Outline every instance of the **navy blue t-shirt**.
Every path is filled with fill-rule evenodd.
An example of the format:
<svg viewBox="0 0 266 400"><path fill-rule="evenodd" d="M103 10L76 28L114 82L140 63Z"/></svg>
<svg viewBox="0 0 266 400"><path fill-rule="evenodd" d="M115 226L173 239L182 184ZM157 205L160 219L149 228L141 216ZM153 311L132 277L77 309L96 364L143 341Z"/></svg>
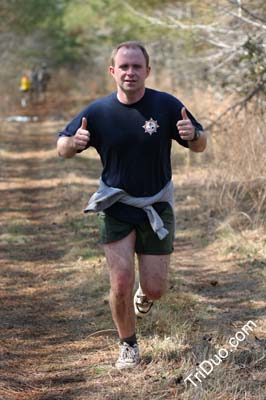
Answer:
<svg viewBox="0 0 266 400"><path fill-rule="evenodd" d="M123 189L129 194L136 197L151 196L160 191L172 177L171 162L170 157L172 140L176 140L181 146L188 147L188 142L181 139L176 126L177 121L182 119L181 112L183 105L179 100L170 94L146 88L144 96L137 102L129 105L121 103L117 98L117 92L93 102L82 111L67 125L63 131L59 132L59 136L73 136L81 125L82 118L87 117L87 128L90 133L90 141L88 146L94 147L99 154L103 165L102 179L106 185ZM121 220L136 223L146 219L146 213L140 209L120 203L116 203L105 211L110 215ZM191 113L187 109L187 114L196 128L203 130L202 126L197 122ZM158 203L154 206L159 213L165 208L166 203Z"/></svg>

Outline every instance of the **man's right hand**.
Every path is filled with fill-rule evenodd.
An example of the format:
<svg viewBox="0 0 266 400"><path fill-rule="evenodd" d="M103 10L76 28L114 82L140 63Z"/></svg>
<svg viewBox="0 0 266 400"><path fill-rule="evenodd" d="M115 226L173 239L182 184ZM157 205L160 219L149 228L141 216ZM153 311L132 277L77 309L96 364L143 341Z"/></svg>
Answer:
<svg viewBox="0 0 266 400"><path fill-rule="evenodd" d="M84 150L86 147L90 139L90 133L87 129L87 120L84 116L82 119L81 127L78 129L73 137L73 147L77 150Z"/></svg>

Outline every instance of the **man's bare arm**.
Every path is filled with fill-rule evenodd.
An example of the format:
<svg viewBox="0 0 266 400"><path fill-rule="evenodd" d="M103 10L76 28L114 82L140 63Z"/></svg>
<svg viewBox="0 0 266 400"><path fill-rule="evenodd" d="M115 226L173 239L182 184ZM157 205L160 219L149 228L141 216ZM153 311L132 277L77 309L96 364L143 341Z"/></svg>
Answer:
<svg viewBox="0 0 266 400"><path fill-rule="evenodd" d="M71 158L75 156L77 152L76 148L75 147L73 137L59 137L58 141L57 142L57 151L59 156L66 158Z"/></svg>
<svg viewBox="0 0 266 400"><path fill-rule="evenodd" d="M196 152L202 152L206 149L207 145L207 134L203 131L199 131L199 136L197 140L195 141L190 141L188 142L189 148L191 151Z"/></svg>

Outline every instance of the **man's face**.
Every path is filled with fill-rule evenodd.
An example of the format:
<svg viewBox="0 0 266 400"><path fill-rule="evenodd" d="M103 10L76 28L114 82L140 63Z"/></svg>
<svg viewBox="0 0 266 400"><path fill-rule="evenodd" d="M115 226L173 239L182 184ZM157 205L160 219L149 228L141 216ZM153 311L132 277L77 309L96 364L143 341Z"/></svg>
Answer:
<svg viewBox="0 0 266 400"><path fill-rule="evenodd" d="M121 89L124 93L128 94L132 94L141 90L145 87L145 81L148 76L150 71L150 67L147 67L145 58L140 48L131 48L121 47L118 51L115 57L115 65L109 67L109 70L112 75L117 83L118 89Z"/></svg>

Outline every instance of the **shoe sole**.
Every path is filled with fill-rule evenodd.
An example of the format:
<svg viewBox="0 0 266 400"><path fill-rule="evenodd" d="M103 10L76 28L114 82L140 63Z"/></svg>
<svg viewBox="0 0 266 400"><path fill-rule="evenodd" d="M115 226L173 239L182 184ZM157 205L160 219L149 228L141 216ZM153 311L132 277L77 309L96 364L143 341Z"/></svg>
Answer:
<svg viewBox="0 0 266 400"><path fill-rule="evenodd" d="M134 296L134 311L136 316L141 319L142 318L143 318L148 314L149 314L154 303L150 303L150 307L149 307L148 311L144 311L144 312L140 310L139 310L137 302L136 302L138 294L137 295L138 291L139 290L137 290Z"/></svg>

